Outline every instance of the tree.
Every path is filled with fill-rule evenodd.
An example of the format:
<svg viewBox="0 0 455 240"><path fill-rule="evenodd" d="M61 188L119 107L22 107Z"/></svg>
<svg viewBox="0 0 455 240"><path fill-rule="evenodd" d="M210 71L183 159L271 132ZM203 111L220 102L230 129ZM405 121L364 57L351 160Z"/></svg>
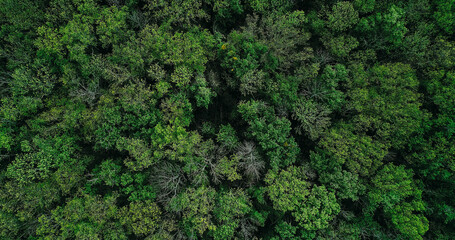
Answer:
<svg viewBox="0 0 455 240"><path fill-rule="evenodd" d="M257 151L254 142L244 142L239 146L236 154L240 159L239 166L243 171L244 175L251 181L257 181L261 179L261 174L265 167L265 163Z"/></svg>
<svg viewBox="0 0 455 240"><path fill-rule="evenodd" d="M405 142L409 140L409 137L417 131L422 120L428 117L426 113L420 110L421 104L419 100L421 95L417 91L418 85L418 81L415 75L415 71L407 64L396 63L392 64L380 65L372 68L366 73L360 68L358 75L355 76L352 83L354 87L349 94L351 97L351 108L359 113L353 119L358 129L364 132L373 131L375 135L380 141L397 149L402 149Z"/></svg>
<svg viewBox="0 0 455 240"><path fill-rule="evenodd" d="M320 105L320 108L329 108L325 111L338 111L342 108L345 103L345 94L339 88L348 82L348 71L344 65L340 64L333 65L326 65L321 74L316 78L312 78L307 80L302 83L302 94L308 99L312 100Z"/></svg>
<svg viewBox="0 0 455 240"><path fill-rule="evenodd" d="M309 188L311 184L304 180L306 179L303 168L291 166L286 170L280 170L278 173L271 171L267 174L265 180L268 185L268 194L274 205L275 209L286 212L287 211L295 211L299 205L303 202L310 193Z"/></svg>
<svg viewBox="0 0 455 240"><path fill-rule="evenodd" d="M299 153L299 149L294 139L290 134L290 123L288 119L275 116L274 110L271 106L266 106L263 102L253 101L239 103L238 111L242 114L243 119L249 124L249 135L256 139L259 143L261 147L266 153L269 159L270 166L275 169L292 164Z"/></svg>
<svg viewBox="0 0 455 240"><path fill-rule="evenodd" d="M292 214L295 218L297 222L307 230L312 230L323 229L327 227L330 221L334 219L336 215L340 212L340 206L337 201L334 193L326 190L325 186L319 186L313 185L311 192L304 204L300 206L298 210Z"/></svg>
<svg viewBox="0 0 455 240"><path fill-rule="evenodd" d="M389 51L397 48L402 45L405 34L409 31L406 25L405 18L404 20L405 14L404 9L393 4L388 6L387 11L377 13L361 19L360 20L356 28L357 31L364 34L370 38L369 42L377 49L383 51Z"/></svg>
<svg viewBox="0 0 455 240"><path fill-rule="evenodd" d="M46 239L56 238L99 239L127 239L126 232L116 220L119 210L116 206L116 197L115 195L104 198L97 196L82 195L84 196L74 198L69 201L63 206L59 206L48 214L41 215L38 220L39 224L35 234Z"/></svg>
<svg viewBox="0 0 455 240"><path fill-rule="evenodd" d="M31 148L23 154L16 157L14 161L8 166L7 172L7 176L18 181L20 183L26 184L38 180L46 180L56 168L63 164L71 162L77 151L77 146L75 143L75 139L71 137L63 135L64 136L57 136L52 139L48 139L37 137L33 138L33 145L26 148ZM37 151L31 151L32 147ZM28 144L28 142L23 142L23 144Z"/></svg>
<svg viewBox="0 0 455 240"><path fill-rule="evenodd" d="M315 230L327 228L329 222L337 215L340 210L340 206L337 202L334 193L329 191L323 186L312 185L306 181L305 172L302 167L295 167L291 166L286 170L282 170L278 173L270 172L267 175L265 180L268 185L268 192L275 209L284 212L290 212L300 226L308 230Z"/></svg>
<svg viewBox="0 0 455 240"><path fill-rule="evenodd" d="M332 11L327 14L327 26L331 29L335 31L344 31L348 29L353 27L359 20L359 14L354 8L353 4L351 2L341 1L343 2L338 2L332 6Z"/></svg>
<svg viewBox="0 0 455 240"><path fill-rule="evenodd" d="M27 237L34 236L38 226L37 227L36 220L45 212L50 212L53 208L61 199L61 193L56 183L52 181L25 185L19 183L15 181L9 181L3 180L4 183L0 190L0 204L2 216L2 225L1 234L5 235L13 239L21 238L21 236ZM5 226L4 223L11 223L11 226Z"/></svg>
<svg viewBox="0 0 455 240"><path fill-rule="evenodd" d="M437 10L438 11L434 12L434 17L436 21L440 28L446 32L446 33L451 34L455 31L455 26L451 20L449 20L453 18L453 10L455 7L455 1L451 0L440 0L435 2Z"/></svg>
<svg viewBox="0 0 455 240"><path fill-rule="evenodd" d="M345 199L349 198L355 201L359 199L359 196L364 194L366 187L362 182L358 175L344 170L339 171L331 172L324 172L320 173L319 180L322 183L330 190L333 190L340 199Z"/></svg>
<svg viewBox="0 0 455 240"><path fill-rule="evenodd" d="M405 169L404 166L396 166L392 164L388 164L384 166L372 180L372 188L368 194L368 198L371 210L376 209L379 205L383 206L384 211L387 217L391 219L391 224L407 237L414 239L423 239L422 237L428 229L428 221L422 214L416 213L419 211L423 211L425 208L421 198L422 191L418 188L412 178L413 174L412 170Z"/></svg>
<svg viewBox="0 0 455 240"><path fill-rule="evenodd" d="M241 219L246 217L245 215L249 214L252 210L251 202L246 193L239 189L235 190L231 190L228 192L222 193L217 197L215 207L213 212L216 219L218 223L213 231L213 235L214 239L229 239L234 237L237 229L239 228L240 222Z"/></svg>
<svg viewBox="0 0 455 240"><path fill-rule="evenodd" d="M310 139L317 139L327 129L330 124L330 117L328 116L331 112L326 106L317 104L310 100L299 100L296 105L296 107L293 114L293 118L299 121L301 123L296 130L299 134L305 133L309 135Z"/></svg>
<svg viewBox="0 0 455 240"><path fill-rule="evenodd" d="M2 16L1 25L1 32L0 37L3 45L0 48L0 56L5 62L1 64L2 66L1 70L3 73L6 69L13 70L27 63L33 62L33 52L34 54L33 44L38 32L33 31L45 22L45 17L46 1L26 1L18 2L7 0L9 1L3 1L0 5L0 15Z"/></svg>
<svg viewBox="0 0 455 240"><path fill-rule="evenodd" d="M213 10L215 13L215 23L217 23L221 25L222 26L229 26L236 22L235 21L236 17L239 17L244 11L244 7L239 0L224 0L222 1L215 1L213 5Z"/></svg>
<svg viewBox="0 0 455 240"><path fill-rule="evenodd" d="M359 45L359 44L358 40L354 37L347 35L341 35L336 37L332 35L328 34L323 36L321 40L326 48L330 51L329 52L338 57L347 57L352 50L356 49Z"/></svg>
<svg viewBox="0 0 455 240"><path fill-rule="evenodd" d="M229 150L234 150L239 144L239 140L236 134L236 132L234 128L229 124L227 125L221 125L221 126L217 135L217 140L221 145L225 147Z"/></svg>
<svg viewBox="0 0 455 240"><path fill-rule="evenodd" d="M157 204L148 200L149 201L129 203L130 205L121 209L119 215L120 213L120 222L122 225L126 225L128 229L133 232L137 236L145 236L150 235L156 232L160 227L161 215L161 211L157 205Z"/></svg>
<svg viewBox="0 0 455 240"><path fill-rule="evenodd" d="M214 189L210 187L205 187L203 186L196 189L190 188L180 194L171 200L169 207L170 211L182 214L181 222L185 231L185 234L189 237L196 237L204 234L204 232L216 229L212 219L212 212L214 208L215 195L216 193Z"/></svg>
<svg viewBox="0 0 455 240"><path fill-rule="evenodd" d="M350 126L346 125L342 125L338 128L332 128L327 133L319 142L319 146L331 153L339 164L345 165L348 170L352 173L364 176L372 175L382 164L382 161L387 152L387 147L383 144L377 141L375 141L370 137L356 134L349 130Z"/></svg>
<svg viewBox="0 0 455 240"><path fill-rule="evenodd" d="M133 33L128 31L127 21L128 13L126 7L119 9L115 6L108 8L104 8L98 21L97 22L98 25L96 31L99 36L99 40L102 44L104 48L111 44L116 45L126 40L128 35Z"/></svg>

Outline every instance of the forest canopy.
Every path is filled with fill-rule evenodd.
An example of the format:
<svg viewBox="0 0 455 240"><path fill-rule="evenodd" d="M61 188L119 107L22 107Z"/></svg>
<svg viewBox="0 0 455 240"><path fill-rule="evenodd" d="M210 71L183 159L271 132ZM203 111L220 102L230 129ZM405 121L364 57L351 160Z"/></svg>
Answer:
<svg viewBox="0 0 455 240"><path fill-rule="evenodd" d="M262 239L266 240L297 239L388 239L392 240L455 239L455 0L351 0L61 0L0 0L0 239L11 240L95 239L115 240L138 239Z"/></svg>

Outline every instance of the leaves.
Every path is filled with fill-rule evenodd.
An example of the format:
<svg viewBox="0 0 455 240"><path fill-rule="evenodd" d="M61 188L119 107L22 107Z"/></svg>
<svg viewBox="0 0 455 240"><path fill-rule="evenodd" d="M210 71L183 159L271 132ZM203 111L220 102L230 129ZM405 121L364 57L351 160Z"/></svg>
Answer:
<svg viewBox="0 0 455 240"><path fill-rule="evenodd" d="M355 0L351 1L214 0L50 0L22 1L2 0L0 7L0 239L395 239L454 239L455 180L455 62L453 0L420 0L398 1Z"/></svg>
<svg viewBox="0 0 455 240"><path fill-rule="evenodd" d="M282 170L278 174L271 172L267 174L266 181L268 185L269 195L274 205L275 209L285 212L290 211L292 215L299 224L301 226L307 230L312 230L323 229L327 227L329 221L333 219L340 210L340 207L336 200L334 192L328 192L324 186L312 185L305 180L305 173L303 168L291 167L286 170Z"/></svg>

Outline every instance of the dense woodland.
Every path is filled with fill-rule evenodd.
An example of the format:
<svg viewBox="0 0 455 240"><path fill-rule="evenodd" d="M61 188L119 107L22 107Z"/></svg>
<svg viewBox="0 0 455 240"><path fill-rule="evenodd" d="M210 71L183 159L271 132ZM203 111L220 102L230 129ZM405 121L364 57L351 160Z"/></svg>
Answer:
<svg viewBox="0 0 455 240"><path fill-rule="evenodd" d="M351 1L317 0L0 0L0 239L85 239L90 240L159 239L404 239L455 240L455 0L355 0Z"/></svg>

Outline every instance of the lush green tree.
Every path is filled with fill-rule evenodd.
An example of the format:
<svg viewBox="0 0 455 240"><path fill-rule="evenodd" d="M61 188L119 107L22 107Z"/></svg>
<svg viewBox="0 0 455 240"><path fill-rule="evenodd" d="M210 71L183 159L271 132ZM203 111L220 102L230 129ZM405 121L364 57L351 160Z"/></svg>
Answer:
<svg viewBox="0 0 455 240"><path fill-rule="evenodd" d="M355 0L353 3L354 7L361 13L369 13L373 11L375 7L376 3L376 0Z"/></svg>
<svg viewBox="0 0 455 240"><path fill-rule="evenodd" d="M81 239L127 239L126 233L120 224L116 220L120 210L115 206L116 199L116 195L104 197L84 195L80 197L76 197L67 202L64 206L60 206L53 210L48 214L41 215L38 220L39 223L36 231L37 235L44 239L50 239L55 238L68 239L72 238Z"/></svg>
<svg viewBox="0 0 455 240"><path fill-rule="evenodd" d="M4 182L0 191L0 204L2 215L2 226L2 234L12 239L16 239L22 237L29 237L35 235L35 231L37 227L36 221L44 212L49 213L55 205L57 203L61 200L61 194L55 182L51 181L27 185L19 184L15 181L9 181L3 180ZM10 226L3 225L8 222L14 224Z"/></svg>
<svg viewBox="0 0 455 240"><path fill-rule="evenodd" d="M321 74L316 78L312 78L305 80L302 84L302 93L306 98L311 99L317 102L322 104L321 107L323 108L327 108L331 111L341 110L345 102L345 94L340 90L341 86L348 82L348 71L344 65L340 64L333 65L326 65Z"/></svg>
<svg viewBox="0 0 455 240"><path fill-rule="evenodd" d="M294 2L278 0L265 0L261 1L257 0L253 0L248 2L252 9L257 12L265 15L269 13L276 12L282 12L289 11L293 8L295 3Z"/></svg>
<svg viewBox="0 0 455 240"><path fill-rule="evenodd" d="M252 210L251 206L251 202L249 198L244 191L238 189L236 190L231 190L228 192L222 193L217 197L215 207L213 211L214 216L218 223L213 231L213 235L214 239L232 239L236 235L236 231L241 223L241 219L246 217L245 215L249 214Z"/></svg>
<svg viewBox="0 0 455 240"><path fill-rule="evenodd" d="M236 149L239 144L239 140L236 134L236 132L234 128L229 124L227 125L221 125L219 131L217 135L217 141L228 149L231 150Z"/></svg>
<svg viewBox="0 0 455 240"><path fill-rule="evenodd" d="M332 154L338 163L344 165L350 172L364 176L371 175L382 165L382 161L387 152L387 147L383 144L381 142L375 141L370 137L356 134L349 130L352 126L346 125L340 125L340 127L330 129L324 137L319 141L319 146Z"/></svg>
<svg viewBox="0 0 455 240"><path fill-rule="evenodd" d="M308 60L312 57L312 51L307 42L311 36L303 28L306 18L302 11L295 11L287 14L272 14L267 16L259 17L258 15L248 16L246 20L247 24L241 31L234 31L227 36L227 43L222 44L219 51L224 60L221 65L228 71L229 79L228 84L234 88L238 89L244 95L261 95L269 99L276 105L282 104L289 108L289 104L296 101L298 86L303 78L290 76L289 72L297 70L301 72L306 72L311 65ZM298 51L298 49L303 47L304 51Z"/></svg>
<svg viewBox="0 0 455 240"><path fill-rule="evenodd" d="M35 52L33 48L35 38L39 34L34 30L44 24L45 20L46 1L28 1L17 2L8 0L0 2L0 12L1 20L0 39L1 43L0 52L0 57L4 62L0 65L2 73L9 73L14 72L15 69L27 63L33 62L34 52Z"/></svg>
<svg viewBox="0 0 455 240"><path fill-rule="evenodd" d="M428 220L422 214L416 213L419 211L423 211L425 207L421 197L422 192L413 180L413 174L412 170L405 169L404 166L396 166L392 164L387 164L382 168L372 180L372 187L368 194L368 199L370 204L370 208L373 210L382 205L385 215L390 219L391 223L395 228L406 236L412 239L423 239L422 237L428 229Z"/></svg>
<svg viewBox="0 0 455 240"><path fill-rule="evenodd" d="M336 37L332 35L328 34L323 36L321 40L326 48L328 49L330 53L338 57L347 57L352 50L356 49L359 45L359 44L358 40L354 37L347 35L341 35Z"/></svg>
<svg viewBox="0 0 455 240"><path fill-rule="evenodd" d="M340 210L340 206L336 200L335 194L329 191L323 186L319 186L313 185L311 192L303 206L300 206L298 210L293 214L297 222L307 230L314 230L326 228L331 220L333 220Z"/></svg>
<svg viewBox="0 0 455 240"><path fill-rule="evenodd" d="M422 96L417 92L419 83L416 77L414 70L407 64L396 63L376 66L365 72L361 67L355 70L352 86L355 86L349 94L351 98L351 105L352 109L360 113L352 119L356 125L357 129L364 132L373 131L375 136L385 144L393 147L397 149L402 149L412 134L416 133L423 119L427 117L426 113L420 110L421 104L419 98Z"/></svg>
<svg viewBox="0 0 455 240"><path fill-rule="evenodd" d="M216 226L213 221L212 212L215 206L215 197L216 191L210 187L200 187L196 189L190 188L180 194L171 200L169 207L172 212L181 213L182 217L181 222L188 237L196 237L201 235L208 230L215 230Z"/></svg>
<svg viewBox="0 0 455 240"><path fill-rule="evenodd" d="M243 119L249 124L249 135L258 141L261 147L266 153L268 157L269 163L272 168L277 169L280 167L287 166L296 161L296 158L299 153L299 149L294 139L290 134L290 122L285 118L281 118L276 116L272 107L265 105L263 102L255 101L246 102L240 103L238 111L242 114Z"/></svg>
<svg viewBox="0 0 455 240"><path fill-rule="evenodd" d="M224 26L235 23L237 18L237 17L242 16L241 15L244 11L245 6L243 6L239 0L224 0L220 1L214 1L213 6L213 10L215 13L215 23Z"/></svg>
<svg viewBox="0 0 455 240"><path fill-rule="evenodd" d="M389 5L385 5L389 7L382 11L360 19L356 29L358 32L364 34L371 44L377 49L383 51L388 51L395 49L399 47L403 44L403 40L405 35L410 30L406 27L405 14L404 9L396 5L393 4Z"/></svg>
<svg viewBox="0 0 455 240"><path fill-rule="evenodd" d="M119 213L120 217L120 223L125 226L137 236L145 236L150 235L154 233L162 227L160 226L161 220L161 216L162 212L155 202L148 201L138 202L130 203L130 205L125 207L121 209Z"/></svg>
<svg viewBox="0 0 455 240"><path fill-rule="evenodd" d="M324 105L320 105L310 100L301 100L297 102L293 115L293 118L297 120L300 124L296 130L298 134L306 133L312 139L316 139L323 134L326 129L330 126L330 119L329 114L332 112Z"/></svg>
<svg viewBox="0 0 455 240"><path fill-rule="evenodd" d="M18 155L12 163L8 167L7 172L7 176L18 181L20 183L26 184L38 180L43 180L48 178L55 168L63 164L71 162L77 148L75 148L75 139L67 136L63 136L59 137L56 137L52 139L45 139L37 137L33 139L32 144L27 141L22 141L24 154ZM36 151L32 151L32 149L36 149Z"/></svg>
<svg viewBox="0 0 455 240"><path fill-rule="evenodd" d="M354 8L353 4L351 2L344 1L338 2L332 6L332 11L327 14L327 26L331 29L335 31L344 31L348 29L353 27L359 20L359 14Z"/></svg>
<svg viewBox="0 0 455 240"><path fill-rule="evenodd" d="M451 20L454 16L453 15L453 10L455 7L455 1L451 0L437 0L439 1L435 1L435 6L436 4L437 11L434 12L434 17L436 21L436 22L442 30L449 34L453 34L455 30L455 26Z"/></svg>
<svg viewBox="0 0 455 240"><path fill-rule="evenodd" d="M274 205L275 209L285 212L291 212L292 215L299 224L301 226L307 230L314 230L326 228L331 220L337 215L340 210L340 206L336 200L334 192L330 192L323 186L312 185L306 180L305 171L302 167L295 167L291 166L286 170L281 170L279 173L269 172L266 177L266 182L268 186L269 195Z"/></svg>
<svg viewBox="0 0 455 240"><path fill-rule="evenodd" d="M97 32L99 40L104 48L111 44L113 45L117 45L123 41L127 40L127 36L132 33L128 30L127 21L128 13L126 7L119 9L115 6L103 9L97 23L96 34Z"/></svg>
<svg viewBox="0 0 455 240"><path fill-rule="evenodd" d="M319 174L319 181L324 184L329 189L335 190L336 195L341 199L345 199L349 198L355 201L359 199L359 195L363 194L366 188L358 174L353 173L343 170L339 168L335 168L330 171L326 171L322 170ZM329 158L319 162L318 161L322 157L315 156L313 160L319 164L323 163L328 164L327 160L329 161L334 160Z"/></svg>
<svg viewBox="0 0 455 240"><path fill-rule="evenodd" d="M278 173L272 171L267 174L265 179L268 186L268 194L274 205L274 208L281 211L295 211L302 203L310 193L309 189L311 185L306 179L305 173L303 168L291 166L288 169L279 171Z"/></svg>

